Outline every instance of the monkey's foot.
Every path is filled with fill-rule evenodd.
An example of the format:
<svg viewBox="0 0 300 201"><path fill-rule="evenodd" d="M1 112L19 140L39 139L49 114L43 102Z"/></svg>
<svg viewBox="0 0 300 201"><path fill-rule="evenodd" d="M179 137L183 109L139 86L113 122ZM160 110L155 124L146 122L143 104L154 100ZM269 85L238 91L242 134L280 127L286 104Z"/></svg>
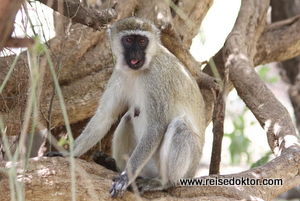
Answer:
<svg viewBox="0 0 300 201"><path fill-rule="evenodd" d="M136 179L134 184L130 184L127 188L128 190L133 192L137 192L138 191L140 193L140 195L144 193L145 191L145 189L143 188L145 180L149 180L141 176L138 176ZM137 191L135 191L134 188L138 189L137 190Z"/></svg>
<svg viewBox="0 0 300 201"><path fill-rule="evenodd" d="M120 191L121 195L120 193L121 199L124 195L124 193L127 187L129 180L127 175L125 171L123 172L118 176L114 178L113 177L114 184L113 182L112 186L110 190L111 196L113 198L117 198Z"/></svg>
<svg viewBox="0 0 300 201"><path fill-rule="evenodd" d="M116 172L118 172L117 169L116 163L114 158L111 157L107 154L101 151L96 151L93 155L93 161L100 165L105 167L106 168Z"/></svg>
<svg viewBox="0 0 300 201"><path fill-rule="evenodd" d="M163 186L160 180L155 178L154 179L146 178L139 176L138 176L135 181L135 186L133 185L131 185L131 189L132 187L136 187L140 194L142 194L146 191L162 190L169 187L169 185Z"/></svg>
<svg viewBox="0 0 300 201"><path fill-rule="evenodd" d="M51 157L63 157L63 154L60 152L53 152L51 151L46 153L42 156Z"/></svg>

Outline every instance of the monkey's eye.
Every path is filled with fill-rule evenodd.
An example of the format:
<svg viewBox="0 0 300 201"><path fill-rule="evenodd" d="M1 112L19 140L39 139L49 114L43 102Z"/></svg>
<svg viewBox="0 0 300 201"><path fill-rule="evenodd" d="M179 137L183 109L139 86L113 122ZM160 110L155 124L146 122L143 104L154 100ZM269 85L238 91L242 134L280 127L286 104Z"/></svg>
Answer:
<svg viewBox="0 0 300 201"><path fill-rule="evenodd" d="M142 36L138 38L138 41L140 45L145 47L145 45L146 47L148 43L148 39L145 37Z"/></svg>
<svg viewBox="0 0 300 201"><path fill-rule="evenodd" d="M126 42L131 43L133 42L133 39L130 37L129 37L125 39Z"/></svg>
<svg viewBox="0 0 300 201"><path fill-rule="evenodd" d="M130 36L126 36L122 37L122 44L126 46L131 46L134 41L134 37Z"/></svg>
<svg viewBox="0 0 300 201"><path fill-rule="evenodd" d="M139 43L145 45L147 45L148 41L149 40L145 37L140 37L139 39Z"/></svg>

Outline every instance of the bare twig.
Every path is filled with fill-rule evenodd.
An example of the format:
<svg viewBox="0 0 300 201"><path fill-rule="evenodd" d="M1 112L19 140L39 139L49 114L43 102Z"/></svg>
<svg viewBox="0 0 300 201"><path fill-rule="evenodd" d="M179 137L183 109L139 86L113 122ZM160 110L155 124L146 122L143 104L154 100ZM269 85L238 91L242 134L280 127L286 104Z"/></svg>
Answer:
<svg viewBox="0 0 300 201"><path fill-rule="evenodd" d="M215 103L214 102L213 117L212 116L213 124L213 144L212 148L211 161L209 171L209 175L218 174L220 174L221 153L222 149L222 142L224 134L224 124L225 114L226 102L228 93L227 89L228 83L228 69L226 69L224 78L221 87L222 85L222 92L221 90L218 94L217 92L217 97Z"/></svg>

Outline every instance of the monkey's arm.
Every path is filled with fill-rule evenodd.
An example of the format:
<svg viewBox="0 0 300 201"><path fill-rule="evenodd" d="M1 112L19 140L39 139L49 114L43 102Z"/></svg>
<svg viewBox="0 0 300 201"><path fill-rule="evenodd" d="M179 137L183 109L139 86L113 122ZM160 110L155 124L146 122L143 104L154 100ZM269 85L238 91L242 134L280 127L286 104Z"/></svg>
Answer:
<svg viewBox="0 0 300 201"><path fill-rule="evenodd" d="M116 98L112 97L107 100L101 100L100 105L96 113L92 118L80 136L75 140L73 145L74 147L74 157L78 157L87 151L104 137L107 133L111 127L118 119L119 114L123 112L123 107L119 103L115 103L114 99Z"/></svg>
<svg viewBox="0 0 300 201"><path fill-rule="evenodd" d="M122 97L122 93L120 87L117 83L116 76L113 74L108 84L107 88L101 98L100 103L95 115L92 118L88 124L79 137L75 140L73 145L74 149L74 157L78 157L87 151L104 137L107 133L111 127L118 119L121 114L126 110L127 106L125 101ZM70 155L69 152L49 152L44 155L47 156L66 156Z"/></svg>
<svg viewBox="0 0 300 201"><path fill-rule="evenodd" d="M165 130L165 127L156 124L155 126L149 126L146 131L139 143L130 157L126 166L125 170L130 176L129 180L129 184L131 184L136 178L140 172L142 168L143 168L153 155L157 149L163 138Z"/></svg>

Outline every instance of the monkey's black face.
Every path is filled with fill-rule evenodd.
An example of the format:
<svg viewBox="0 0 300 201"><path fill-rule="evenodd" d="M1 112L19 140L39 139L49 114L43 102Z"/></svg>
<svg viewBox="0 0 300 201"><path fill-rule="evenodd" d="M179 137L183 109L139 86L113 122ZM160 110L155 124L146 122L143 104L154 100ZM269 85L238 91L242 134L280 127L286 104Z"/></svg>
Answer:
<svg viewBox="0 0 300 201"><path fill-rule="evenodd" d="M145 51L147 47L149 41L147 37L140 35L127 35L122 37L122 44L124 48L124 57L129 67L135 70L137 70L143 66L146 58L146 54Z"/></svg>

